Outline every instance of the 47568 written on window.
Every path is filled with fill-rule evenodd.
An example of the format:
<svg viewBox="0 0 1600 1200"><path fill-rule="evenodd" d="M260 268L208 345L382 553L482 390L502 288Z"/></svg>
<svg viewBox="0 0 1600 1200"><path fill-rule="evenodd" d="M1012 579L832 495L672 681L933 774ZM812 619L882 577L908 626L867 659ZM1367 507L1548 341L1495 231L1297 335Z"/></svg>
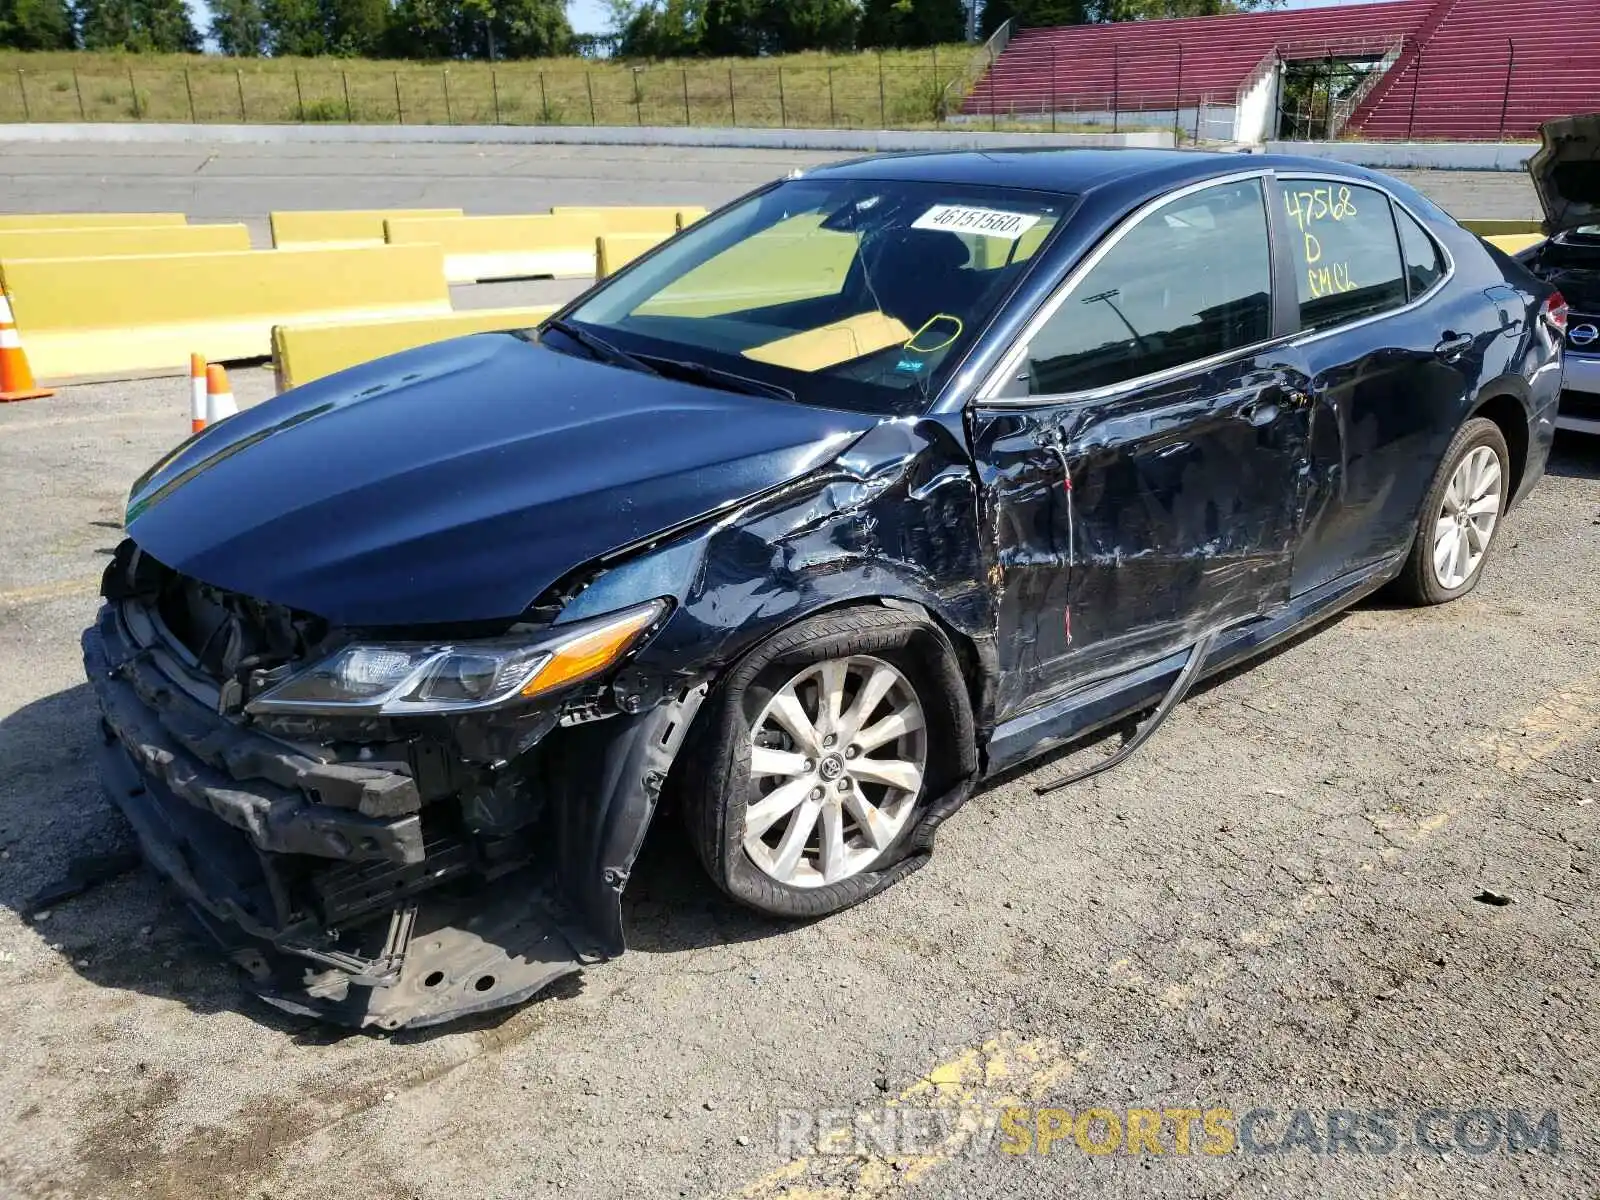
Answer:
<svg viewBox="0 0 1600 1200"><path fill-rule="evenodd" d="M1374 189L1324 180L1284 179L1280 181L1289 239L1293 248L1302 329L1315 330L1376 314L1406 304L1407 289L1395 221L1388 196Z"/></svg>

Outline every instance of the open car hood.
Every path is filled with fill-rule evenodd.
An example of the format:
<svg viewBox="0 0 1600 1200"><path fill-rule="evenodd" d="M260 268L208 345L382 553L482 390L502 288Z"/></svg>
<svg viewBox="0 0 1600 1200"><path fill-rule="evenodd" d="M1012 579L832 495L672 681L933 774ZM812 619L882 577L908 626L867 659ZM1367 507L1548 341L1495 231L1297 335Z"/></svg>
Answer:
<svg viewBox="0 0 1600 1200"><path fill-rule="evenodd" d="M218 587L309 612L342 626L422 626L516 619L548 587L588 561L799 477L832 459L878 418L711 389L565 355L511 334L485 334L415 349L313 382L230 418L183 444L135 484L128 505L127 530L137 544L167 566Z"/></svg>
<svg viewBox="0 0 1600 1200"><path fill-rule="evenodd" d="M1529 160L1528 169L1545 215L1545 232L1551 236L1583 226L1600 225L1600 113L1581 116L1566 117L1546 122L1541 126L1542 146Z"/></svg>

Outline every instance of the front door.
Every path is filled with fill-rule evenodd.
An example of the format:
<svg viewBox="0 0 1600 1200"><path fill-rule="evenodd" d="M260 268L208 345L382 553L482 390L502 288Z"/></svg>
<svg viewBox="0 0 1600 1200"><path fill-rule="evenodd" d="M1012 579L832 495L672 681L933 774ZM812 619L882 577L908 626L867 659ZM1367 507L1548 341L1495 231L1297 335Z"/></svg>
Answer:
<svg viewBox="0 0 1600 1200"><path fill-rule="evenodd" d="M1266 201L1262 180L1251 177L1191 190L1132 218L1076 273L1008 362L1006 382L970 413L1001 673L996 717L1002 720L1087 683L1190 646L1205 631L1270 611L1286 602L1298 533L1308 413L1305 372L1275 321Z"/></svg>

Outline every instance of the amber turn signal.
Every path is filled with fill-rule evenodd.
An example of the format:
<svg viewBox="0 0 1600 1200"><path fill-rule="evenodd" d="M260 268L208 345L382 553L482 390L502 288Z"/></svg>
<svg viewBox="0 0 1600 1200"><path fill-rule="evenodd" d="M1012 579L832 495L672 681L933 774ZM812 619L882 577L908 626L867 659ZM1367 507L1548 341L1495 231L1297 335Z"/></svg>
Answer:
<svg viewBox="0 0 1600 1200"><path fill-rule="evenodd" d="M634 643L640 635L659 619L666 609L666 603L658 600L625 611L602 624L548 649L549 659L521 689L521 696L532 697L595 675L615 663Z"/></svg>

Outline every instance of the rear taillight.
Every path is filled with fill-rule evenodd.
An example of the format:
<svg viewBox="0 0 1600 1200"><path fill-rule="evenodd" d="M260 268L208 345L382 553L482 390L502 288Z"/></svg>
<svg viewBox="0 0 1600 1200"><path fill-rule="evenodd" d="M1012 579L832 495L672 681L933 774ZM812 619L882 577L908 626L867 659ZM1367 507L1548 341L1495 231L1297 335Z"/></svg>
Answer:
<svg viewBox="0 0 1600 1200"><path fill-rule="evenodd" d="M1557 291L1546 299L1541 309L1541 316L1556 333L1564 334L1567 326L1568 314L1568 305L1561 293Z"/></svg>

